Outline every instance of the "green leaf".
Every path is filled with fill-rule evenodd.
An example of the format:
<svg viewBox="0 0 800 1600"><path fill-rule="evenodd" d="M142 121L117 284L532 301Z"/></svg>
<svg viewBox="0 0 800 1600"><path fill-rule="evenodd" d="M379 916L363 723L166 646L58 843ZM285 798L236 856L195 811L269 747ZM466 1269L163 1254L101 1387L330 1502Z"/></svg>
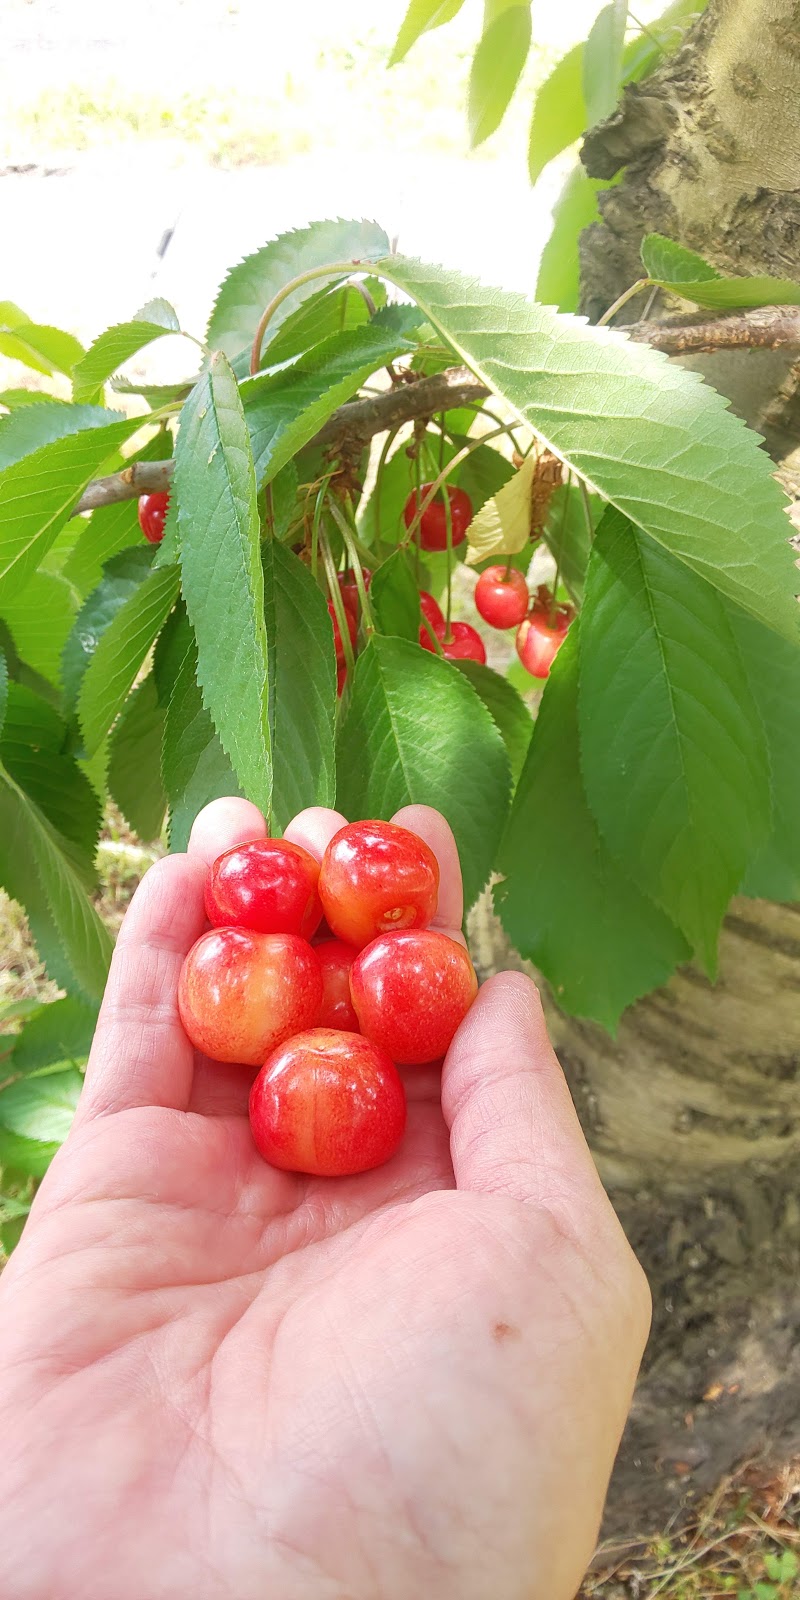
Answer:
<svg viewBox="0 0 800 1600"><path fill-rule="evenodd" d="M68 843L73 847L68 853L86 886L93 889L95 882L93 863L101 819L98 801L93 789L73 758L65 752L66 726L58 711L25 685L15 683L10 686L4 726L0 743L0 758L10 774L37 806L58 834L65 851Z"/></svg>
<svg viewBox="0 0 800 1600"><path fill-rule="evenodd" d="M170 806L170 848L174 851L186 850L192 825L199 811L213 799L242 793L230 763L218 739L210 716L204 705L196 679L197 651L193 638L178 673L167 711L162 758L162 775Z"/></svg>
<svg viewBox="0 0 800 1600"><path fill-rule="evenodd" d="M649 23L646 29L637 34L628 41L624 54L624 82L639 81L659 66L666 57L673 53L683 42L687 28L705 11L709 0L672 0L660 17Z"/></svg>
<svg viewBox="0 0 800 1600"><path fill-rule="evenodd" d="M522 74L530 48L532 27L529 0L523 3L507 5L485 28L476 49L470 74L468 104L468 121L472 149L487 139L500 125Z"/></svg>
<svg viewBox="0 0 800 1600"><path fill-rule="evenodd" d="M413 350L413 343L372 323L351 332L332 336L287 371L256 377L243 381L240 392L249 431L258 487L269 481L313 437L344 401L349 400L376 370L399 355Z"/></svg>
<svg viewBox="0 0 800 1600"><path fill-rule="evenodd" d="M553 209L553 229L541 255L536 290L536 299L545 305L555 306L560 312L576 312L580 299L580 272L578 241L583 230L599 219L597 195L609 186L589 177L579 161L568 176Z"/></svg>
<svg viewBox="0 0 800 1600"><path fill-rule="evenodd" d="M583 87L584 43L575 46L558 62L537 92L531 125L528 157L530 181L534 185L549 161L576 142L586 128L588 122Z"/></svg>
<svg viewBox="0 0 800 1600"><path fill-rule="evenodd" d="M5 600L2 605L2 616L10 631L20 657L38 673L57 686L60 681L61 653L74 622L77 607L75 591L62 577L40 570L32 576L22 593Z"/></svg>
<svg viewBox="0 0 800 1600"><path fill-rule="evenodd" d="M298 471L293 459L285 465L270 483L270 509L272 530L275 538L283 541L298 516Z"/></svg>
<svg viewBox="0 0 800 1600"><path fill-rule="evenodd" d="M19 361L36 371L50 376L54 370L69 374L75 364L84 354L83 347L72 335L58 328L32 323L19 309L6 302L0 304L0 355Z"/></svg>
<svg viewBox="0 0 800 1600"><path fill-rule="evenodd" d="M0 392L0 404L10 410L29 405L52 403L53 397L47 391L18 388L10 388Z"/></svg>
<svg viewBox="0 0 800 1600"><path fill-rule="evenodd" d="M357 660L350 702L338 739L338 805L353 820L375 817L388 818L406 803L421 802L441 810L451 824L460 853L467 906L474 902L491 872L510 799L509 762L501 736L477 694L456 667L404 639L374 636Z"/></svg>
<svg viewBox="0 0 800 1600"><path fill-rule="evenodd" d="M591 534L580 490L574 485L565 485L555 490L550 503L544 531L545 541L555 560L562 580L576 604L580 606L583 600L586 571L591 545ZM590 496L590 509L595 527L599 522L604 508L603 503L597 496Z"/></svg>
<svg viewBox="0 0 800 1600"><path fill-rule="evenodd" d="M294 361L334 335L361 327L369 321L370 311L360 290L353 284L339 285L332 290L328 283L316 292L312 293L283 323L266 348L266 364L271 368ZM236 372L241 377L249 375L249 351L245 351L242 373Z"/></svg>
<svg viewBox="0 0 800 1600"><path fill-rule="evenodd" d="M111 736L109 746L108 784L109 792L131 827L144 840L156 839L161 832L167 805L161 774L161 754L167 710L160 703L156 683L152 672L134 690L125 703Z"/></svg>
<svg viewBox="0 0 800 1600"><path fill-rule="evenodd" d="M722 278L698 282L663 282L659 286L707 309L725 311L756 308L777 305L800 305L800 283L763 276L750 278Z"/></svg>
<svg viewBox="0 0 800 1600"><path fill-rule="evenodd" d="M78 696L77 709L87 757L97 751L119 712L149 651L177 598L179 590L178 568L164 567L152 570L117 612L100 638L82 681Z"/></svg>
<svg viewBox="0 0 800 1600"><path fill-rule="evenodd" d="M89 1054L97 1019L97 1007L88 1005L73 996L69 996L39 1007L36 1013L25 1025L15 1041L11 1066L14 1074L28 1074L55 1063L65 1061L83 1062Z"/></svg>
<svg viewBox="0 0 800 1600"><path fill-rule="evenodd" d="M224 355L217 353L183 410L176 448L176 478L183 594L197 640L199 681L206 706L247 797L270 815L272 780L268 706L268 661L255 474L245 419L236 382Z"/></svg>
<svg viewBox="0 0 800 1600"><path fill-rule="evenodd" d="M179 334L181 330L178 318L173 308L166 300L157 298L145 305L131 321L113 326L99 336L73 369L73 394L77 402L91 398L119 367L144 347L167 334Z"/></svg>
<svg viewBox="0 0 800 1600"><path fill-rule="evenodd" d="M9 682L8 668L5 653L0 649L0 737L2 737L5 723L8 702Z"/></svg>
<svg viewBox="0 0 800 1600"><path fill-rule="evenodd" d="M606 843L628 873L679 927L712 976L715 970L718 932L729 901L739 886L749 861L767 839L771 808L764 732L722 599L711 586L686 569L617 513L606 513L592 546L581 625L579 717L583 776L588 799Z"/></svg>
<svg viewBox="0 0 800 1600"><path fill-rule="evenodd" d="M89 428L71 437L59 439L40 448L0 473L0 601L21 590L70 517L75 505L87 486L100 472L104 464L120 443L141 427L141 418L129 418L106 426Z"/></svg>
<svg viewBox="0 0 800 1600"><path fill-rule="evenodd" d="M389 62L390 66L398 64L421 35L451 21L461 9L465 0L411 0L400 30Z"/></svg>
<svg viewBox="0 0 800 1600"><path fill-rule="evenodd" d="M480 697L493 719L504 742L510 763L513 785L517 784L523 767L533 732L533 720L530 712L516 689L505 679L492 669L476 661L462 660L456 663Z"/></svg>
<svg viewBox="0 0 800 1600"><path fill-rule="evenodd" d="M138 501L133 499L97 508L85 522L84 528L63 568L63 575L85 596L100 583L105 563L132 545L141 548L143 541L137 513ZM168 460L172 453L172 438L169 432L158 430L143 448L128 457L128 462ZM163 540L157 551L157 557L161 557L164 550Z"/></svg>
<svg viewBox="0 0 800 1600"><path fill-rule="evenodd" d="M740 892L753 897L789 902L800 900L800 812L797 805L800 792L800 651L736 608L728 607L728 616L744 665L752 695L759 710L766 737L772 786L773 826L766 843L748 868Z"/></svg>
<svg viewBox="0 0 800 1600"><path fill-rule="evenodd" d="M377 627L381 633L401 637L418 643L421 621L418 586L405 551L397 548L374 572L370 587L370 602Z"/></svg>
<svg viewBox="0 0 800 1600"><path fill-rule="evenodd" d="M70 972L87 998L99 1000L103 993L111 952L111 939L84 892L84 876L76 865L75 852L53 828L43 811L16 781L6 767L0 766L0 833L4 845L0 871L4 888L26 909L37 944L51 976L61 983Z"/></svg>
<svg viewBox="0 0 800 1600"><path fill-rule="evenodd" d="M626 0L612 0L599 13L592 27L584 49L583 70L584 97L589 128L605 120L617 108L623 80L623 57L628 6Z"/></svg>
<svg viewBox="0 0 800 1600"><path fill-rule="evenodd" d="M676 965L689 955L688 946L660 910L626 877L605 846L588 806L581 778L578 736L578 624L574 622L549 677L499 853L498 870L504 877L495 890L495 906L513 946L536 965L550 983L560 1004L573 1014L592 1018L613 1032L623 1010L638 997L665 982Z"/></svg>
<svg viewBox="0 0 800 1600"><path fill-rule="evenodd" d="M766 276L733 278L725 277L694 252L659 234L651 234L644 239L641 249L642 259L649 278L662 289L710 309L725 310L756 308L777 305L800 304L800 283Z"/></svg>
<svg viewBox="0 0 800 1600"><path fill-rule="evenodd" d="M313 268L348 260L355 264L375 260L386 253L389 244L386 235L375 223L337 220L316 222L304 229L284 233L235 266L223 282L210 318L206 343L212 348L219 348L231 359L251 345L262 313L277 292L297 276ZM274 314L265 338L265 348L292 312L319 287L317 280L312 280L288 296Z"/></svg>
<svg viewBox="0 0 800 1600"><path fill-rule="evenodd" d="M76 406L49 398L44 403L33 407L25 407L0 419L0 470L15 464L43 446L84 431L124 420L119 412L110 411L96 405Z"/></svg>
<svg viewBox="0 0 800 1600"><path fill-rule="evenodd" d="M722 275L706 262L702 256L658 233L651 233L642 240L641 255L647 276L655 280L668 280L676 285L683 281L690 283L720 279Z"/></svg>
<svg viewBox="0 0 800 1600"><path fill-rule="evenodd" d="M22 1079L6 1087L0 1094L0 1163L12 1165L34 1177L41 1177L69 1131L83 1083L82 1074L73 1067L63 1071ZM24 1168L20 1163L21 1154L27 1159Z"/></svg>
<svg viewBox="0 0 800 1600"><path fill-rule="evenodd" d="M88 597L81 608L63 650L61 669L65 705L68 712L75 711L84 677L105 632L130 598L136 594L151 572L153 547L140 544L123 551L108 561L101 581Z"/></svg>
<svg viewBox="0 0 800 1600"><path fill-rule="evenodd" d="M690 568L752 614L792 640L798 639L797 573L788 539L783 497L755 434L728 410L726 401L693 373L670 363L665 356L605 329L593 328L514 295L485 288L456 274L394 256L382 265L387 277L414 298L460 357L570 466L622 512Z"/></svg>
<svg viewBox="0 0 800 1600"><path fill-rule="evenodd" d="M334 738L336 675L332 628L325 598L304 562L273 538L263 546L265 610L269 666L270 732L274 776L273 809L275 824L281 831L300 810L312 805L333 806L336 793Z"/></svg>
<svg viewBox="0 0 800 1600"><path fill-rule="evenodd" d="M523 550L531 536L531 499L536 463L535 455L531 453L497 495L486 503L470 523L466 533L469 549L466 559L468 565L473 565L494 556L515 554Z"/></svg>
<svg viewBox="0 0 800 1600"><path fill-rule="evenodd" d="M402 520L403 509L413 486L413 466L406 452L405 446L401 445L389 459L368 497L360 503L358 515L359 537L369 548L380 542L393 542L405 530Z"/></svg>
<svg viewBox="0 0 800 1600"><path fill-rule="evenodd" d="M457 470L453 479L469 496L473 506L473 511L477 512L513 478L515 470L509 461L490 445L486 445L472 451ZM471 441L457 439L458 446Z"/></svg>

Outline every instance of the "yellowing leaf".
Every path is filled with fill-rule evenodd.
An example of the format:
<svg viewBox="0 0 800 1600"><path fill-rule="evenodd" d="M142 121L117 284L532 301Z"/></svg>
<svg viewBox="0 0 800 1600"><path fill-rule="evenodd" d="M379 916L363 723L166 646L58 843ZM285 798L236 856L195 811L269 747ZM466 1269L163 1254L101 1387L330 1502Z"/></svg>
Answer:
<svg viewBox="0 0 800 1600"><path fill-rule="evenodd" d="M535 455L531 453L511 479L478 512L467 530L467 538L470 548L466 559L467 565L474 565L494 555L512 555L522 550L530 537L531 529L531 500L536 463Z"/></svg>

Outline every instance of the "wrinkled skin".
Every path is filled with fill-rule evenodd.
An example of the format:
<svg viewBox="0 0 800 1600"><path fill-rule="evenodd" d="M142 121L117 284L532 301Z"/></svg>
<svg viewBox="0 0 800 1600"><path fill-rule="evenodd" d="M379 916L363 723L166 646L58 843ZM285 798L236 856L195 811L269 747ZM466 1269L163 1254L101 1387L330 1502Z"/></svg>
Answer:
<svg viewBox="0 0 800 1600"><path fill-rule="evenodd" d="M602 1191L547 1036L535 988L518 973L486 983L452 1045L443 1071L408 1069L409 1125L405 1143L386 1167L345 1181L302 1178L269 1168L255 1152L245 1114L251 1071L197 1060L179 1026L175 992L182 958L202 929L205 866L224 849L264 832L263 819L244 801L217 801L196 822L189 853L157 863L138 890L121 933L75 1126L41 1187L26 1232L0 1283L1 1595L18 1600L338 1600L571 1600L595 1540L607 1482L649 1323L647 1288ZM460 876L452 836L435 812L412 806L396 819L424 836L439 857L442 875L437 925L455 932L461 924ZM319 857L342 817L318 809L296 818L288 835Z"/></svg>

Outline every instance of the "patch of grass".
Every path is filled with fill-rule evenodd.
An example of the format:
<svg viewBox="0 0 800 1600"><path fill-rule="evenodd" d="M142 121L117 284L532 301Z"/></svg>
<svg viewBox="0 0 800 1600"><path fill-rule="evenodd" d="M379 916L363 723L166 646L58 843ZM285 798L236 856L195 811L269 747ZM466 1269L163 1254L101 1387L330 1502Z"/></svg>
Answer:
<svg viewBox="0 0 800 1600"><path fill-rule="evenodd" d="M583 1585L577 1600L797 1600L800 1595L800 1459L769 1475L751 1468L724 1482L679 1533L669 1530L654 1540L634 1540L606 1551L607 1564L603 1566L603 1546L595 1564L597 1570Z"/></svg>

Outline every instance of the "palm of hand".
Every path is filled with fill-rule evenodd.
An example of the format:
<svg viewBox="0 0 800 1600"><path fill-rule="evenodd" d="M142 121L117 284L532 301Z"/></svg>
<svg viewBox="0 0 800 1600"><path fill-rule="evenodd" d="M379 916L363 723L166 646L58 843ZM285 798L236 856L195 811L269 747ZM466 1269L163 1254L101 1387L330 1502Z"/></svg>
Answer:
<svg viewBox="0 0 800 1600"><path fill-rule="evenodd" d="M14 1313L2 1321L2 1370L15 1376L1 1403L5 1438L23 1439L7 1466L4 1504L21 1533L0 1558L1 1590L19 1600L160 1600L164 1597L338 1597L488 1596L569 1595L584 1550L567 1549L541 1565L541 1539L553 1511L541 1488L572 1429L578 1430L604 1360L602 1326L619 1311L618 1294L599 1281L554 1210L517 1199L513 1180L498 1194L457 1189L435 1075L418 1075L405 1146L384 1169L339 1183L298 1178L269 1169L255 1153L242 1107L242 1075L199 1065L186 1108L144 1104L83 1118L43 1188L29 1242L6 1275ZM617 1431L636 1350L600 1405L592 1434ZM591 1539L604 1484L594 1470L584 1481L584 1519ZM42 1539L57 1507L59 1536ZM605 1212L591 1226L610 1235Z"/></svg>

